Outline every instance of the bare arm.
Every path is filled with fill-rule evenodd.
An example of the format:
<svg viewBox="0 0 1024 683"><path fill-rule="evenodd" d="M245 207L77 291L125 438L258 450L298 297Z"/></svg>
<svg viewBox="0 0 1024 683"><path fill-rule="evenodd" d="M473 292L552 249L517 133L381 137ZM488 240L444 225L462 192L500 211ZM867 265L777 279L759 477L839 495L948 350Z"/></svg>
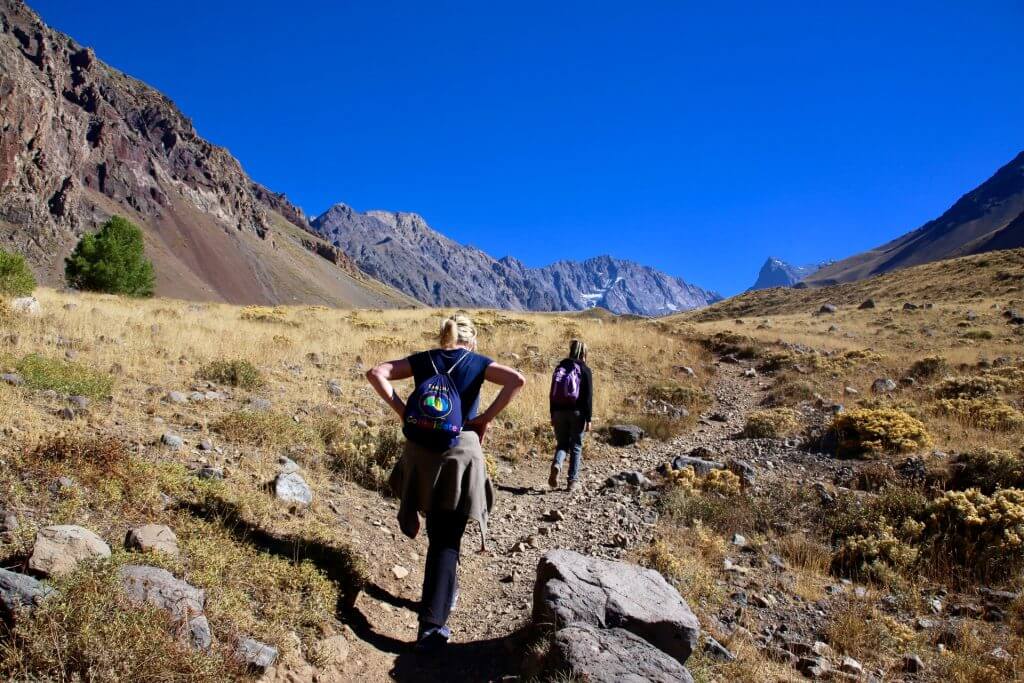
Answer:
<svg viewBox="0 0 1024 683"><path fill-rule="evenodd" d="M367 379L376 392L400 417L404 414L405 404L397 394L391 382L393 380L407 379L413 376L413 370L407 359L402 359L382 363L370 369L366 374Z"/></svg>
<svg viewBox="0 0 1024 683"><path fill-rule="evenodd" d="M490 382L501 385L501 390L492 403L486 410L475 418L466 423L466 427L478 433L482 443L490 422L502 412L523 387L526 381L524 376L516 369L493 362L485 371L485 379Z"/></svg>

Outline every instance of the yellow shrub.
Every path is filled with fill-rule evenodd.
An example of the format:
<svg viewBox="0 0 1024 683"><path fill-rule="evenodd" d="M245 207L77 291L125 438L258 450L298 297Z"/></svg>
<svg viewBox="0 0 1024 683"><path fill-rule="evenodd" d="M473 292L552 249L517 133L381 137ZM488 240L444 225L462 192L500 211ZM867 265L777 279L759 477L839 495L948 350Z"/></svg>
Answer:
<svg viewBox="0 0 1024 683"><path fill-rule="evenodd" d="M932 501L926 509L928 536L936 556L951 557L977 576L993 576L1012 575L1024 560L1024 489L1004 489L987 496L975 488L964 491L951 491Z"/></svg>
<svg viewBox="0 0 1024 683"><path fill-rule="evenodd" d="M981 448L961 454L958 458L956 465L955 482L958 488L979 488L984 492L989 493L1000 488L1024 488L1024 453L991 448Z"/></svg>
<svg viewBox="0 0 1024 683"><path fill-rule="evenodd" d="M795 434L800 428L800 414L795 410L788 408L774 408L765 410L754 411L749 414L742 432L743 436L750 438L781 438Z"/></svg>
<svg viewBox="0 0 1024 683"><path fill-rule="evenodd" d="M738 495L741 491L741 481L739 476L729 470L721 469L711 470L705 478L701 485L707 491L711 491L727 495Z"/></svg>
<svg viewBox="0 0 1024 683"><path fill-rule="evenodd" d="M290 322L287 318L287 309L281 307L247 306L242 309L240 316L242 320L296 325L296 323Z"/></svg>
<svg viewBox="0 0 1024 683"><path fill-rule="evenodd" d="M1006 390L1011 382L998 376L985 375L986 376L955 377L946 377L938 386L935 392L937 397L950 399L967 398L975 398L989 396L994 396Z"/></svg>
<svg viewBox="0 0 1024 683"><path fill-rule="evenodd" d="M1002 431L1016 431L1024 428L1024 414L996 397L987 398L972 398L942 399L936 404L936 409L939 414L951 416L967 426L983 429Z"/></svg>
<svg viewBox="0 0 1024 683"><path fill-rule="evenodd" d="M886 453L905 453L923 449L931 444L931 439L922 423L901 410L888 408L858 409L837 415L833 421L831 429L836 439L836 451L840 456L874 455Z"/></svg>
<svg viewBox="0 0 1024 683"><path fill-rule="evenodd" d="M910 543L923 531L924 525L909 518L903 520L898 528L888 523L885 517L880 517L870 532L850 536L843 540L832 561L832 568L843 575L880 581L884 583L892 583L897 579L898 573L910 567L917 560L918 552Z"/></svg>

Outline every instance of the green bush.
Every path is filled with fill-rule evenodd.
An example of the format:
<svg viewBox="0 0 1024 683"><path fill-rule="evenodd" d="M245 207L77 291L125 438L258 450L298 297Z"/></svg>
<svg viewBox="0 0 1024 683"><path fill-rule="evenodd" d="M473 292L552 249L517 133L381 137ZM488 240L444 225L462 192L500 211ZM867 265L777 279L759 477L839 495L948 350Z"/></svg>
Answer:
<svg viewBox="0 0 1024 683"><path fill-rule="evenodd" d="M221 360L213 361L203 366L197 373L198 378L245 389L256 389L264 385L264 381L259 370L250 361L234 359L236 360Z"/></svg>
<svg viewBox="0 0 1024 683"><path fill-rule="evenodd" d="M23 256L19 254L13 254L0 249L0 296L21 297L31 294L37 283Z"/></svg>
<svg viewBox="0 0 1024 683"><path fill-rule="evenodd" d="M926 511L926 540L936 558L950 558L977 578L998 578L1015 575L1024 564L1024 490L1010 488L999 490L988 496L975 489L948 492L931 502Z"/></svg>
<svg viewBox="0 0 1024 683"><path fill-rule="evenodd" d="M949 367L946 359L940 356L928 356L915 361L911 366L907 374L912 377L919 379L930 379L947 372Z"/></svg>
<svg viewBox="0 0 1024 683"><path fill-rule="evenodd" d="M107 221L97 233L83 237L65 262L65 276L69 285L78 289L138 297L151 297L154 289L154 273L152 263L145 258L142 230L123 217L115 216Z"/></svg>
<svg viewBox="0 0 1024 683"><path fill-rule="evenodd" d="M70 395L80 395L101 398L109 396L113 385L113 378L109 375L77 363L50 358L36 354L28 354L15 364L16 371L22 375L27 387L38 390L51 390Z"/></svg>

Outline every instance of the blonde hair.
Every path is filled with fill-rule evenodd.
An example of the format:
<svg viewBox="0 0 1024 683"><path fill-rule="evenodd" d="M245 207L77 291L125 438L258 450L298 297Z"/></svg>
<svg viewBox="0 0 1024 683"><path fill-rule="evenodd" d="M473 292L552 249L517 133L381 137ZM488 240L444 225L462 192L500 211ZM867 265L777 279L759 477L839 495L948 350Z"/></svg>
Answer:
<svg viewBox="0 0 1024 683"><path fill-rule="evenodd" d="M458 313L449 317L442 322L439 337L440 347L449 348L459 345L471 345L476 341L477 333L474 323L467 315Z"/></svg>
<svg viewBox="0 0 1024 683"><path fill-rule="evenodd" d="M569 357L574 360L586 361L587 353L587 346L582 340L574 339L570 341Z"/></svg>

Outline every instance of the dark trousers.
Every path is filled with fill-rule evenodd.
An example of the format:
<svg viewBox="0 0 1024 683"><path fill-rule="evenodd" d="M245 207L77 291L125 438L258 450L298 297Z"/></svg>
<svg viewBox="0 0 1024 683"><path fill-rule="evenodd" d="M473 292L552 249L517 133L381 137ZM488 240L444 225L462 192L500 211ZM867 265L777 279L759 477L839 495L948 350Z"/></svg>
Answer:
<svg viewBox="0 0 1024 683"><path fill-rule="evenodd" d="M461 543L468 519L463 513L449 511L433 511L426 514L426 528L428 539L428 545L421 603L420 623L436 626L444 626L449 616L458 584L457 576Z"/></svg>

